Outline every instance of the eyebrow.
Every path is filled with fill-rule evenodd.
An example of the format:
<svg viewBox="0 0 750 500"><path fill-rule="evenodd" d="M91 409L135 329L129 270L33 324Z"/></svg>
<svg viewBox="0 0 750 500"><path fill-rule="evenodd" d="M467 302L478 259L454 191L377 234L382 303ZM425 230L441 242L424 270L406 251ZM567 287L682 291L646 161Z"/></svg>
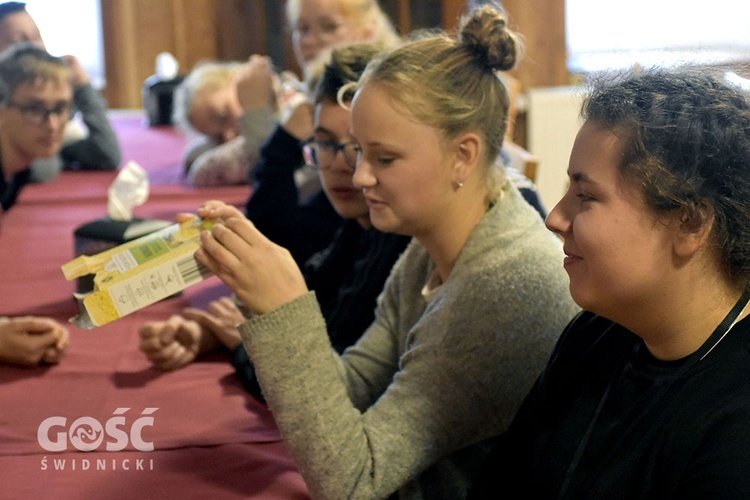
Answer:
<svg viewBox="0 0 750 500"><path fill-rule="evenodd" d="M26 106L47 106L47 101L40 98L32 97L29 101L21 103L17 103ZM72 105L72 100L60 99L54 101L50 103L52 107L53 106Z"/></svg>
<svg viewBox="0 0 750 500"><path fill-rule="evenodd" d="M334 135L330 130L325 127L318 125L319 126L315 127L314 132L315 134L320 133L330 135Z"/></svg>
<svg viewBox="0 0 750 500"><path fill-rule="evenodd" d="M598 183L593 180L590 176L585 173L581 172L572 172L568 171L568 175L571 181L577 183L592 184L596 185Z"/></svg>
<svg viewBox="0 0 750 500"><path fill-rule="evenodd" d="M365 145L371 148L394 149L394 147L380 141L369 141L371 142L366 142L362 144ZM352 137L354 138L353 134Z"/></svg>

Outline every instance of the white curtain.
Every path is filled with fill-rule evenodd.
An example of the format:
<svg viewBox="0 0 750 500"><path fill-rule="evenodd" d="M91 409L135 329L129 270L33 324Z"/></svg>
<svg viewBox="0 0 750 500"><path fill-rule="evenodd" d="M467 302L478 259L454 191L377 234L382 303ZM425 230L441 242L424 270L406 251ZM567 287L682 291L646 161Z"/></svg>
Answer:
<svg viewBox="0 0 750 500"><path fill-rule="evenodd" d="M566 29L570 69L588 71L631 66L636 63L646 66L668 66L690 63L700 64L743 60L750 61L750 2L733 0L629 0L625 1L603 0L566 0Z"/></svg>
<svg viewBox="0 0 750 500"><path fill-rule="evenodd" d="M42 37L49 52L58 56L69 54L76 56L88 73L95 88L102 88L105 83L100 7L99 0L26 0L26 8L39 27Z"/></svg>

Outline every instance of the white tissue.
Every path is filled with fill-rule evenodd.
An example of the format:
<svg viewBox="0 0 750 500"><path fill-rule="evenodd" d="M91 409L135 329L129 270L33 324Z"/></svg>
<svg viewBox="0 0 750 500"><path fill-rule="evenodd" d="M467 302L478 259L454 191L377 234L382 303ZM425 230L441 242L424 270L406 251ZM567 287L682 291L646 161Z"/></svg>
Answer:
<svg viewBox="0 0 750 500"><path fill-rule="evenodd" d="M160 52L156 58L156 64L155 73L162 81L172 80L178 76L179 64L175 57L170 52Z"/></svg>
<svg viewBox="0 0 750 500"><path fill-rule="evenodd" d="M149 193L149 181L147 172L139 165L133 161L129 161L121 170L108 190L108 214L110 218L114 220L127 221L132 220L132 211L134 207L142 205L148 197Z"/></svg>

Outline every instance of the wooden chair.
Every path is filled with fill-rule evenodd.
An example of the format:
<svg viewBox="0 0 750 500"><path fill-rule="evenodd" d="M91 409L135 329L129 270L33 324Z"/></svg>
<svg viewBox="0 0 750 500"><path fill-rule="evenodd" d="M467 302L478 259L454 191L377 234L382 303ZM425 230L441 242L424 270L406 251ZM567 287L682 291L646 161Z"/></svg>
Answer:
<svg viewBox="0 0 750 500"><path fill-rule="evenodd" d="M503 145L503 150L509 161L509 165L525 175L532 183L536 183L537 172L539 164L538 158L534 155L519 145L511 141L506 140Z"/></svg>

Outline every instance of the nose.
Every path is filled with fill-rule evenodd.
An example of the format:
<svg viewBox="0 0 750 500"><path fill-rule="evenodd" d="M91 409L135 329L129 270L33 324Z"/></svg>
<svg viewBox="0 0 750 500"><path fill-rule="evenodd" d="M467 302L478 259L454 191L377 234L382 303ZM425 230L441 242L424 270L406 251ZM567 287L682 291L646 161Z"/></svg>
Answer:
<svg viewBox="0 0 750 500"><path fill-rule="evenodd" d="M298 44L301 51L309 61L311 60L325 47L319 36L313 31L304 34L300 34L298 38Z"/></svg>
<svg viewBox="0 0 750 500"><path fill-rule="evenodd" d="M374 186L377 182L370 164L365 159L360 159L357 163L352 180L355 187L362 189L368 188Z"/></svg>
<svg viewBox="0 0 750 500"><path fill-rule="evenodd" d="M68 114L59 112L47 112L43 122L46 125L48 125L56 129L56 128L63 127L67 123L68 119Z"/></svg>
<svg viewBox="0 0 750 500"><path fill-rule="evenodd" d="M545 221L546 227L551 231L561 236L570 231L571 224L571 219L566 208L567 206L567 195L559 201L549 213Z"/></svg>

